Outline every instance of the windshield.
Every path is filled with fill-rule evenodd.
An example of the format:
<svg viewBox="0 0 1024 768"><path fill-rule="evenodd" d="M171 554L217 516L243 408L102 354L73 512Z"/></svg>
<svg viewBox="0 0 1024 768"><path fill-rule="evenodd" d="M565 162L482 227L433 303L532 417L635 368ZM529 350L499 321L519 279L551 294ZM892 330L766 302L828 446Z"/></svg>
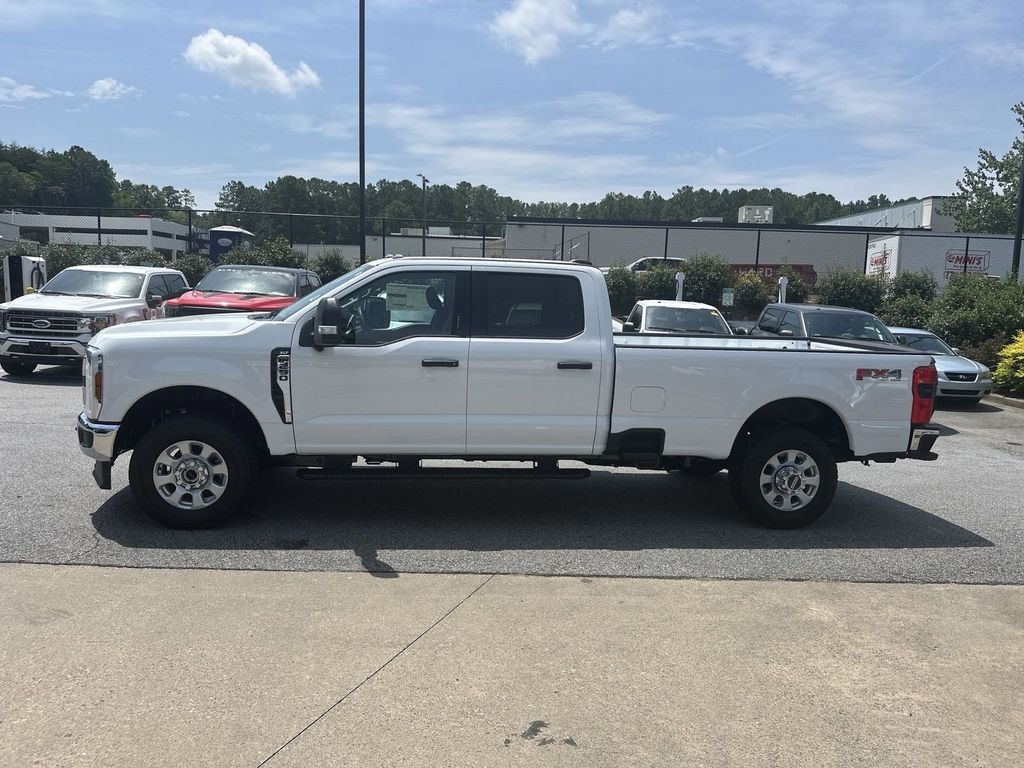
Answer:
<svg viewBox="0 0 1024 768"><path fill-rule="evenodd" d="M819 336L879 341L892 344L898 344L898 342L888 329L872 315L844 312L811 311L804 315L808 336Z"/></svg>
<svg viewBox="0 0 1024 768"><path fill-rule="evenodd" d="M645 331L665 331L683 333L698 333L722 335L731 335L731 331L725 321L716 310L699 308L681 308L654 306L647 309Z"/></svg>
<svg viewBox="0 0 1024 768"><path fill-rule="evenodd" d="M921 334L913 335L907 334L902 337L906 339L905 345L925 353L943 355L953 356L956 354L947 345L935 336Z"/></svg>
<svg viewBox="0 0 1024 768"><path fill-rule="evenodd" d="M194 290L253 295L295 296L296 275L292 273L250 268L243 266L216 267L200 281Z"/></svg>
<svg viewBox="0 0 1024 768"><path fill-rule="evenodd" d="M69 268L62 271L39 290L42 294L88 296L100 298L138 298L141 294L144 278L143 274Z"/></svg>
<svg viewBox="0 0 1024 768"><path fill-rule="evenodd" d="M331 294L340 286L373 268L375 262L368 262L324 285L293 304L277 313L275 319L284 320L302 311L311 304L317 302L322 298Z"/></svg>

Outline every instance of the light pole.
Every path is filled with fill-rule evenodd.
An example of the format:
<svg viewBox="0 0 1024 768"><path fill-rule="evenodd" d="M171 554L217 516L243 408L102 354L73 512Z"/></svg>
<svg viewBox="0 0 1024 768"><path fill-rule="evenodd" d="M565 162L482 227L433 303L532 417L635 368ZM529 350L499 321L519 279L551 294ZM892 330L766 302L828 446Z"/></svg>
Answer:
<svg viewBox="0 0 1024 768"><path fill-rule="evenodd" d="M419 173L417 175L422 181L423 218L422 219L422 254L425 258L426 252L427 218L427 206L426 187L429 181L423 174Z"/></svg>
<svg viewBox="0 0 1024 768"><path fill-rule="evenodd" d="M358 121L359 143L359 171L360 183L358 199L359 203L359 233L360 265L366 262L366 208L365 193L366 189L365 166L365 0L359 0L359 109Z"/></svg>

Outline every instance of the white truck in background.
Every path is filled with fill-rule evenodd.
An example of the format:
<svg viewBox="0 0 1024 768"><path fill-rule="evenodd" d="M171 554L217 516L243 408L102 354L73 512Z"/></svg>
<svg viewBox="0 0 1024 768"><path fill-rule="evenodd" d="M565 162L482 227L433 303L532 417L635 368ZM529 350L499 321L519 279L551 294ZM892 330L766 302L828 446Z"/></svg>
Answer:
<svg viewBox="0 0 1024 768"><path fill-rule="evenodd" d="M761 524L788 529L809 524L827 509L837 488L837 463L929 459L939 430L930 424L937 374L931 357L891 345L806 339L612 334L607 288L599 269L571 263L472 259L398 258L365 264L275 314L190 317L111 327L87 346L83 411L77 420L80 449L95 461L94 477L101 488L111 488L111 467L118 455L132 450L129 484L141 508L165 525L182 528L203 528L221 523L242 503L261 464L294 466L304 473L433 475L441 470L421 466L425 458L531 462L528 476L579 476L588 470L559 470L558 460L701 473L728 469L734 498Z"/></svg>
<svg viewBox="0 0 1024 768"><path fill-rule="evenodd" d="M86 346L95 334L107 327L143 320L163 317L163 302L187 290L188 282L181 271L166 268L105 265L87 265L64 269L35 292L26 294L0 305L0 367L10 375L28 375L39 365L81 365Z"/></svg>

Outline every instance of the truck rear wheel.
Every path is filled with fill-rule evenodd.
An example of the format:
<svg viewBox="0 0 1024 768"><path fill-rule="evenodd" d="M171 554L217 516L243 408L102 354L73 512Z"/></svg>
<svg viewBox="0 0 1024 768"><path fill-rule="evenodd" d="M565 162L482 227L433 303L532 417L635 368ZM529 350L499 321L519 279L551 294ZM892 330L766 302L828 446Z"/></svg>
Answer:
<svg viewBox="0 0 1024 768"><path fill-rule="evenodd" d="M826 444L813 434L803 429L793 428L775 432L751 443L730 469L730 486L737 503L760 524L770 528L791 529L802 527L818 519L829 507L837 488L837 469L834 456Z"/></svg>
<svg viewBox="0 0 1024 768"><path fill-rule="evenodd" d="M185 415L171 418L158 424L139 440L133 452L129 469L130 486L138 504L152 517L168 527L184 529L212 528L229 518L246 495L256 471L256 456L245 437L228 424L214 417Z"/></svg>
<svg viewBox="0 0 1024 768"><path fill-rule="evenodd" d="M0 367L8 374L12 376L26 376L31 374L37 366L33 363L27 363L19 361L9 356L0 356Z"/></svg>

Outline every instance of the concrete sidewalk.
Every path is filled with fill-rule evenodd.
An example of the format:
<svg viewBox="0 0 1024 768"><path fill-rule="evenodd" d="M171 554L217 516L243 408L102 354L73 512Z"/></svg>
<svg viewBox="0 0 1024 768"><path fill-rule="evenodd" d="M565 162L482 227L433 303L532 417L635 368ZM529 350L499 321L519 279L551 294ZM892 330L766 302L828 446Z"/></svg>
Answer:
<svg viewBox="0 0 1024 768"><path fill-rule="evenodd" d="M767 582L728 582L404 574L387 580L363 574L128 569L0 564L0 766L507 766L1020 766L1024 761L1024 587Z"/></svg>

